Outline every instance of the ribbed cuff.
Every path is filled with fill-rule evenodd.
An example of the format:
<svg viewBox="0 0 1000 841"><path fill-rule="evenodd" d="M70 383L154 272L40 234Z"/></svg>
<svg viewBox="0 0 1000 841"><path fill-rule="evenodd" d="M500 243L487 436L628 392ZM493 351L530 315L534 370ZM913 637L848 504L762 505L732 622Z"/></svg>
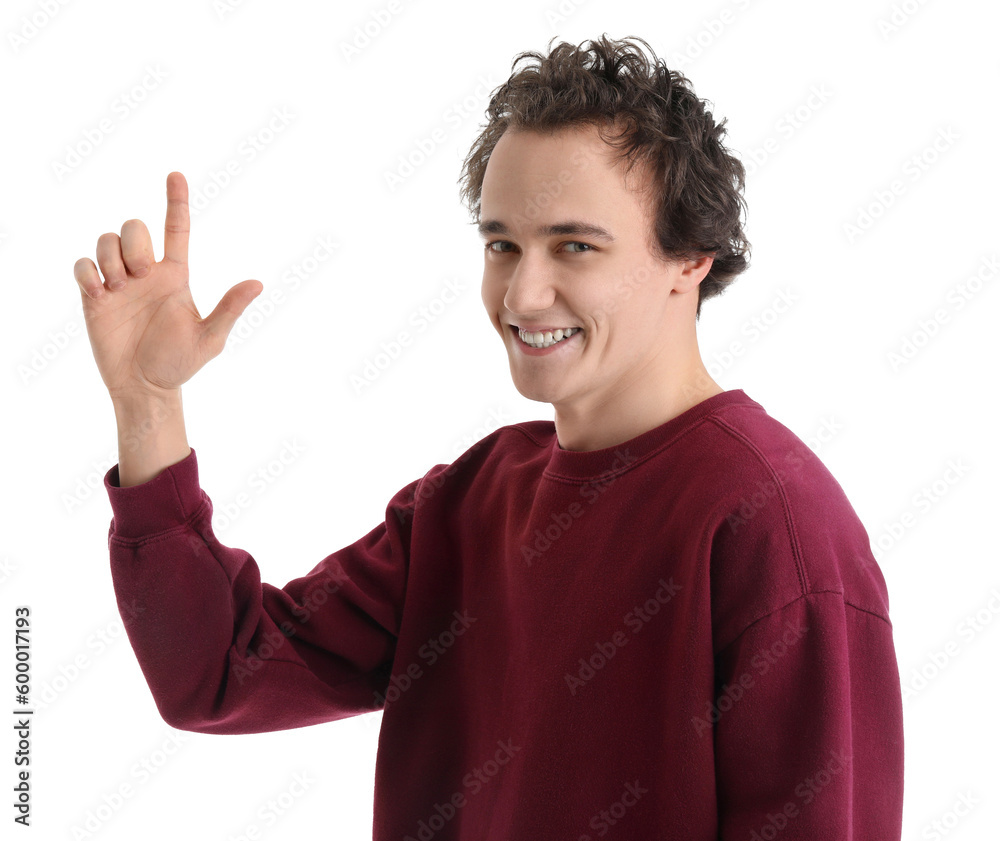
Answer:
<svg viewBox="0 0 1000 841"><path fill-rule="evenodd" d="M119 465L115 464L104 476L104 485L108 494L113 514L109 537L133 539L152 535L185 523L203 502L203 494L199 482L196 454L193 446L189 455L145 483L124 488L120 487Z"/></svg>

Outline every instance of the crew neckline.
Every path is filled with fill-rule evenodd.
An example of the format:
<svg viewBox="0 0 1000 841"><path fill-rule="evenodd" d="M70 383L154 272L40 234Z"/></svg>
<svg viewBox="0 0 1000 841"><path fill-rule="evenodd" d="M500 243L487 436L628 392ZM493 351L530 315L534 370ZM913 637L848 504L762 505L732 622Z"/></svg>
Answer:
<svg viewBox="0 0 1000 841"><path fill-rule="evenodd" d="M611 475L631 469L656 451L668 445L682 433L704 419L708 415L734 405L745 405L763 408L741 389L730 389L711 396L671 419L631 439L609 447L590 451L574 451L561 448L558 443L554 422L550 422L552 430L548 450L549 460L543 475L555 478L586 479L601 475Z"/></svg>

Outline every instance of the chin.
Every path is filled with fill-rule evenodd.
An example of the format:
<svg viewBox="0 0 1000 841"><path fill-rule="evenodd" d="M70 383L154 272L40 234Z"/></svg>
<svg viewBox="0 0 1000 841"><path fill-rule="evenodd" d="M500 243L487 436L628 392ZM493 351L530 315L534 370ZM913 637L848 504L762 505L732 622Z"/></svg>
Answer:
<svg viewBox="0 0 1000 841"><path fill-rule="evenodd" d="M552 404L555 400L550 396L546 396L537 392L527 392L521 389L518 389L522 396L529 400L547 404Z"/></svg>
<svg viewBox="0 0 1000 841"><path fill-rule="evenodd" d="M546 386L540 383L526 383L512 374L512 381L517 391L525 398L534 401L544 403L554 403L558 398L556 386Z"/></svg>

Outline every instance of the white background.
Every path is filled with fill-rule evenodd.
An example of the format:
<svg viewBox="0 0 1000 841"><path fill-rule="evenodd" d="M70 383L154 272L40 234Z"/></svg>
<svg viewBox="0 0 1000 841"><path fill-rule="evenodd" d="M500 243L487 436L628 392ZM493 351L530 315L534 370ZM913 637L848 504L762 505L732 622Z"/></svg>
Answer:
<svg viewBox="0 0 1000 841"><path fill-rule="evenodd" d="M232 160L241 170L192 220L191 287L203 316L233 284L254 277L266 286L250 314L325 235L340 245L295 291L183 388L187 427L223 543L251 550L266 581L281 585L377 525L393 492L502 424L551 416L551 406L523 400L510 383L506 355L480 301L481 245L458 198L457 177L489 99L521 50L545 50L549 41L640 35L728 119L729 143L746 161L752 267L725 295L704 305L699 331L703 358L724 388L741 388L815 448L846 491L870 535L887 582L900 671L907 697L904 838L924 838L938 819L952 838L981 838L999 821L996 698L1000 660L1000 581L996 549L995 336L998 235L996 4L981 0L813 3L774 0L668 3L629 0L475 5L449 0L356 3L68 2L18 2L0 12L3 137L0 242L6 461L0 554L3 708L13 692L13 607L32 606L35 691L32 836L48 838L236 838L255 825L263 839L370 838L379 713L299 731L232 737L179 733L179 747L161 764L172 732L159 717L120 624L109 573L107 535L111 513L101 481L118 456L114 416L88 344L72 264L130 217L145 221L160 259L167 172L183 171L195 197ZM349 381L402 328L415 339L360 395ZM260 494L248 482L293 439L305 450ZM463 290L426 331L416 332L410 316L439 297L449 282ZM295 772L313 781L273 826L258 811L290 788ZM445 139L393 189L385 177L437 130ZM293 116L252 161L238 150L266 126L276 108ZM13 735L3 724L2 821L10 825ZM106 118L113 128L89 154L69 154ZM253 500L231 523L217 513L242 491ZM344 50L366 25L376 34L351 57ZM960 820L951 811L963 793L980 803ZM118 809L104 805L123 782L134 792ZM782 293L795 301L780 314L772 306ZM916 351L894 364L908 338Z"/></svg>

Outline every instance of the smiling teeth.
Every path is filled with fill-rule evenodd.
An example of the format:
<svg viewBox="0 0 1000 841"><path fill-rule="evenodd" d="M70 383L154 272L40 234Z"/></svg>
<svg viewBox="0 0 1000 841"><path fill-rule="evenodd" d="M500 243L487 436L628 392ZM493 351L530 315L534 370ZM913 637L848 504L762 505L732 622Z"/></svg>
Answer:
<svg viewBox="0 0 1000 841"><path fill-rule="evenodd" d="M552 345L579 332L580 328L568 328L558 329L554 331L538 332L531 333L519 328L518 332L520 339L530 346L536 348L544 348Z"/></svg>

